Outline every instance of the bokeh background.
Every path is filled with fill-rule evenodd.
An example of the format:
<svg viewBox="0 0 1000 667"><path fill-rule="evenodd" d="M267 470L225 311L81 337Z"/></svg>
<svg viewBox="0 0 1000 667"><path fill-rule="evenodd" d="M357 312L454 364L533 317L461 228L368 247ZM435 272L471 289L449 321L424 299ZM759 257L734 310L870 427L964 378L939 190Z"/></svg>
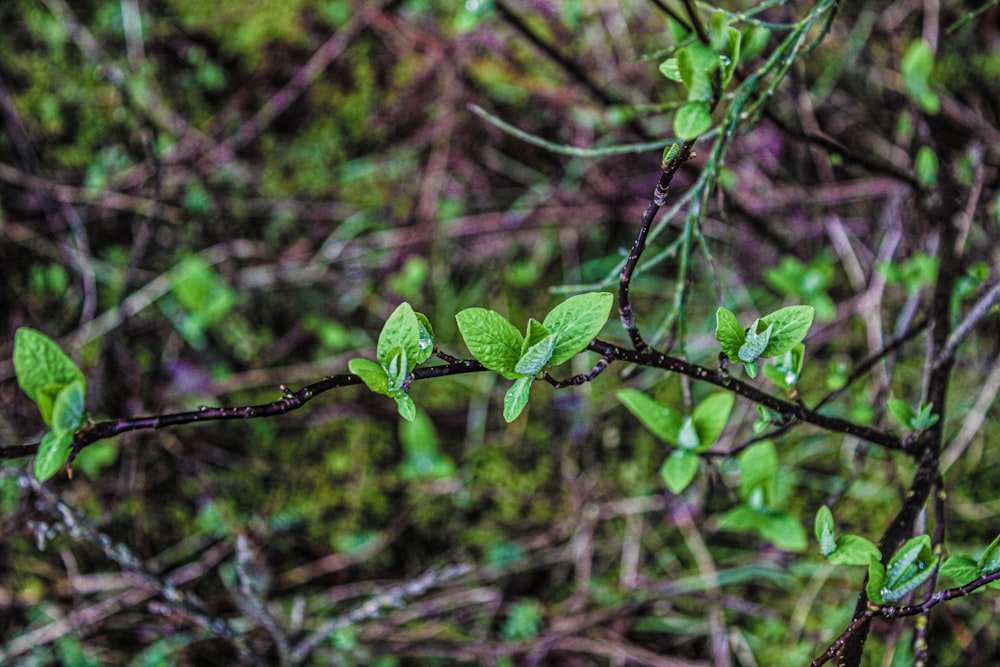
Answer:
<svg viewBox="0 0 1000 667"><path fill-rule="evenodd" d="M673 41L658 3L635 0L488 2L301 0L7 0L0 5L0 300L0 439L5 446L37 442L44 424L17 385L10 358L14 330L29 325L57 339L85 371L92 418L104 419L265 402L369 357L384 319L404 299L430 318L442 349L464 357L453 314L468 306L495 308L520 326L578 290L612 290L660 169L658 148L604 155L606 147L667 140L681 89L657 71ZM680 410L709 391L675 376L616 365L592 383L558 392L538 382L525 415L509 426L500 417L505 380L482 373L415 383L418 419L401 423L392 401L355 387L335 390L282 417L141 431L90 446L77 461L73 478L32 485L29 460L6 461L0 479L0 653L10 665L200 665L204 664L805 665L849 622L864 571L826 564L811 537L812 516L828 502L844 529L878 540L913 472L910 459L805 426L781 434L774 504L801 528L776 537L727 527L722 518L742 501L738 458L706 458L692 487L680 497L667 492L658 470L671 449L644 430L613 396L624 385L644 389ZM914 38L934 37L941 112L931 120L948 131L976 197L969 196L964 292L955 296L956 315L997 274L1000 25L996 8L966 20L958 2L845 2L825 35L796 62L757 122L734 142L701 225L705 248L687 256L681 282L674 220L652 245L632 292L643 331L697 363L715 367L714 312L720 302L750 317L796 302L818 308L799 392L808 403L841 385L851 369L920 319L936 272L934 238L913 216L915 154L925 140L899 77L901 55ZM993 313L962 351L949 406L949 549L972 554L998 533L997 367L1000 320ZM882 406L890 393L915 400L925 363L922 338L916 336L830 405L829 413L898 432ZM932 617L934 664L996 665L995 592L949 603ZM868 665L905 664L912 624L875 625ZM809 2L725 6L752 14L772 32L765 56ZM469 110L472 104L552 144L597 150L575 156L522 141ZM739 400L720 451L754 438L755 406ZM679 284L686 290L683 337L669 336ZM681 194L704 166L704 154L681 170L674 187ZM597 357L587 352L566 366L564 376L589 370ZM626 340L613 316L604 337Z"/></svg>

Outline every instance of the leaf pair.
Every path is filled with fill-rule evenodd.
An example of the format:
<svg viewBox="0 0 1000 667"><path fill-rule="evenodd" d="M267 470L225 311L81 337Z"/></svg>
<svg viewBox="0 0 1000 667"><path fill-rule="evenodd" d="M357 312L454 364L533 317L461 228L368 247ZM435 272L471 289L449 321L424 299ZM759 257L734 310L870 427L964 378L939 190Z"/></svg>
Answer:
<svg viewBox="0 0 1000 667"><path fill-rule="evenodd" d="M394 398L400 415L411 422L416 414L416 407L408 393L409 377L415 367L429 358L433 350L433 329L429 321L423 314L415 312L408 303L404 302L397 307L386 321L380 334L376 349L377 363L367 359L359 358L350 360L348 365L351 372L359 376L370 390Z"/></svg>
<svg viewBox="0 0 1000 667"><path fill-rule="evenodd" d="M901 399L892 398L887 401L887 408L900 425L914 432L922 432L939 421L939 415L932 413L933 403L921 404L918 411Z"/></svg>
<svg viewBox="0 0 1000 667"><path fill-rule="evenodd" d="M470 308L457 313L456 320L461 334L472 355L485 367L515 382L504 397L504 418L509 423L518 417L527 403L531 383L543 369L563 363L585 349L601 330L608 318L614 297L609 293L587 293L571 297L551 310L541 322L530 318L524 336L505 318L497 312L481 308Z"/></svg>
<svg viewBox="0 0 1000 667"><path fill-rule="evenodd" d="M734 313L723 306L719 308L716 315L717 323L715 335L723 351L731 360L742 362L750 378L756 377L758 370L757 360L761 358L773 358L791 351L803 341L811 326L815 310L810 306L792 306L783 308L755 321L749 328L744 329ZM801 368L801 357L797 364L791 362L790 366L797 374Z"/></svg>
<svg viewBox="0 0 1000 667"><path fill-rule="evenodd" d="M720 528L726 530L754 531L764 539L785 551L796 552L804 550L807 545L807 536L798 518L780 506L778 494L779 461L777 451L772 441L764 440L749 447L739 454L740 476L739 496L744 502L724 513L720 521Z"/></svg>
<svg viewBox="0 0 1000 667"><path fill-rule="evenodd" d="M640 391L633 389L625 389L618 392L617 397L633 415L658 438L677 447L662 465L661 474L669 490L674 493L681 493L691 482L697 472L699 453L707 450L718 440L728 420L736 397L728 392L713 393L696 406L690 416L684 416Z"/></svg>
<svg viewBox="0 0 1000 667"><path fill-rule="evenodd" d="M986 549L979 559L959 555L949 556L942 566L940 571L942 575L962 585L967 584L979 577L994 574L1000 570L1000 535L998 535ZM1000 589L1000 581L993 581L987 586Z"/></svg>
<svg viewBox="0 0 1000 667"><path fill-rule="evenodd" d="M19 385L25 393L39 408L43 421L53 429L44 435L39 447L34 467L36 477L42 482L53 476L68 460L73 434L86 423L88 416L85 410L86 381L78 366L64 353L55 341L38 331L22 326L15 334L13 362Z"/></svg>

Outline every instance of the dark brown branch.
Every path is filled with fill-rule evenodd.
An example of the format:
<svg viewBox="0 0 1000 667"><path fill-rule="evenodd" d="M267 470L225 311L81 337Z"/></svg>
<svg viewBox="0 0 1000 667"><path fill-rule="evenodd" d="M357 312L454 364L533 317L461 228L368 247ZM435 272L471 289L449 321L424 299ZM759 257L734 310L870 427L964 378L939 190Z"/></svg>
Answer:
<svg viewBox="0 0 1000 667"><path fill-rule="evenodd" d="M645 248L647 237L657 213L666 202L669 187L675 174L683 163L690 159L695 140L691 139L684 142L675 156L663 165L663 169L654 190L652 200L645 210L636 239L620 275L618 297L620 318L636 350L643 351L649 348L638 330L630 299L630 287L632 278L639 259Z"/></svg>

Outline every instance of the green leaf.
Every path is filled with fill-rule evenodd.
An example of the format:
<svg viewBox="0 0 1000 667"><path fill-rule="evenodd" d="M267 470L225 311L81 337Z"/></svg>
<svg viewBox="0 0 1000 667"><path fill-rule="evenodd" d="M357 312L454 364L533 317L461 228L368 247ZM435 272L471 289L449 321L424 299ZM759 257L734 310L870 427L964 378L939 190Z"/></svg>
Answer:
<svg viewBox="0 0 1000 667"><path fill-rule="evenodd" d="M920 411L915 417L913 426L915 431L921 431L925 430L939 421L939 415L933 414L933 403L929 403L920 406Z"/></svg>
<svg viewBox="0 0 1000 667"><path fill-rule="evenodd" d="M709 448L718 440L724 429L731 413L735 400L735 394L728 392L716 392L703 399L695 408L692 415L692 421L698 436L699 443L698 450L704 450Z"/></svg>
<svg viewBox="0 0 1000 667"><path fill-rule="evenodd" d="M661 63L659 67L660 74L673 81L682 83L683 81L677 63L677 58L669 58Z"/></svg>
<svg viewBox="0 0 1000 667"><path fill-rule="evenodd" d="M745 363L755 362L762 354L767 347L773 333L774 325L769 325L761 333L760 328L764 323L758 318L745 333L745 340L738 352L738 359Z"/></svg>
<svg viewBox="0 0 1000 667"><path fill-rule="evenodd" d="M918 179L924 186L934 186L937 182L939 163L936 152L928 146L922 146L918 150L915 161L915 171Z"/></svg>
<svg viewBox="0 0 1000 667"><path fill-rule="evenodd" d="M523 338L518 330L502 316L494 311L478 308L470 308L457 313L456 319L461 335L473 356L488 369L500 374L506 378L513 379L520 377L515 368L521 356Z"/></svg>
<svg viewBox="0 0 1000 667"><path fill-rule="evenodd" d="M379 394L389 395L388 378L385 369L375 362L368 359L358 358L349 360L348 365L350 372L360 377L363 382L370 390Z"/></svg>
<svg viewBox="0 0 1000 667"><path fill-rule="evenodd" d="M758 361L753 361L744 363L744 368L750 378L752 379L756 377L758 372Z"/></svg>
<svg viewBox="0 0 1000 667"><path fill-rule="evenodd" d="M887 402L887 407L889 411L899 424L907 429L912 430L916 420L916 414L912 407L902 399L894 398L890 398Z"/></svg>
<svg viewBox="0 0 1000 667"><path fill-rule="evenodd" d="M559 340L562 334L554 333L547 336L537 343L528 348L526 352L518 362L515 367L515 371L524 375L533 377L549 364Z"/></svg>
<svg viewBox="0 0 1000 667"><path fill-rule="evenodd" d="M571 297L554 308L544 318L543 325L551 334L561 334L558 340L549 363L554 366L566 361L585 349L600 332L609 317L614 298L610 292L596 292L582 294Z"/></svg>
<svg viewBox="0 0 1000 667"><path fill-rule="evenodd" d="M939 572L942 576L946 577L961 586L969 583L983 574L975 560L964 556L956 555L948 557L941 567Z"/></svg>
<svg viewBox="0 0 1000 667"><path fill-rule="evenodd" d="M792 391L799 378L804 356L804 347L801 343L778 357L773 365L769 364L765 365L763 369L764 375L776 385L786 391Z"/></svg>
<svg viewBox="0 0 1000 667"><path fill-rule="evenodd" d="M420 355L420 326L419 321L411 306L403 301L393 312L386 321L380 334L377 345L377 359L390 376L390 385L392 377L407 376ZM389 366L394 357L405 363L393 373L389 373ZM398 347L404 354L400 357Z"/></svg>
<svg viewBox="0 0 1000 667"><path fill-rule="evenodd" d="M881 595L884 600L893 601L900 599L926 581L932 573L938 558L932 554L930 537L924 533L907 541L893 556L886 567L886 573L885 582L881 590Z"/></svg>
<svg viewBox="0 0 1000 667"><path fill-rule="evenodd" d="M813 307L804 305L783 308L766 316L763 320L766 324L773 328L767 347L761 352L760 356L766 358L776 357L792 349L804 340L812 324L815 312Z"/></svg>
<svg viewBox="0 0 1000 667"><path fill-rule="evenodd" d="M676 495L684 491L694 478L698 469L698 456L690 451L683 449L675 449L665 461L661 469L661 475L669 490Z"/></svg>
<svg viewBox="0 0 1000 667"><path fill-rule="evenodd" d="M978 569L980 574L987 575L1000 571L1000 536L999 534L987 548L978 562Z"/></svg>
<svg viewBox="0 0 1000 667"><path fill-rule="evenodd" d="M201 328L209 327L222 321L236 305L237 299L236 293L218 274L209 262L199 255L191 254L183 258L169 274L173 293L177 300L185 310L198 320Z"/></svg>
<svg viewBox="0 0 1000 667"><path fill-rule="evenodd" d="M740 531L752 530L753 531L760 531L768 521L768 515L754 510L746 505L741 504L725 512L720 519L719 528L723 530Z"/></svg>
<svg viewBox="0 0 1000 667"><path fill-rule="evenodd" d="M85 394L85 379L79 368L61 349L57 343L43 333L27 327L21 327L16 331L14 340L13 363L19 385L28 397L38 405L45 424L51 424L54 404L63 388L76 382L81 382Z"/></svg>
<svg viewBox="0 0 1000 667"><path fill-rule="evenodd" d="M776 450L772 442L768 440L764 440L749 447L739 454L738 458L740 465L741 476L740 483L740 497L747 500L754 490L760 488L764 494L763 500L766 506L770 507L775 499L778 467L778 458Z"/></svg>
<svg viewBox="0 0 1000 667"><path fill-rule="evenodd" d="M840 565L867 565L872 559L881 560L881 555L878 549L870 540L857 535L847 534L836 538L836 549L831 553L827 555L830 563Z"/></svg>
<svg viewBox="0 0 1000 667"><path fill-rule="evenodd" d="M439 452L439 439L433 423L426 413L418 410L413 421L404 420L399 422L398 433L405 456L400 468L403 479L444 479L453 477L456 469L451 458Z"/></svg>
<svg viewBox="0 0 1000 667"><path fill-rule="evenodd" d="M63 388L59 393L53 408L51 425L54 432L74 434L86 421L86 413L84 407L85 396L83 382L78 380Z"/></svg>
<svg viewBox="0 0 1000 667"><path fill-rule="evenodd" d="M716 316L717 323L715 336L725 354L731 359L735 361L739 360L739 351L745 340L745 331L733 312L724 307L720 307L717 311Z"/></svg>
<svg viewBox="0 0 1000 667"><path fill-rule="evenodd" d="M766 48L770 35L770 31L766 28L758 24L754 24L744 28L741 43L741 60L746 61L760 54Z"/></svg>
<svg viewBox="0 0 1000 667"><path fill-rule="evenodd" d="M394 395L398 412L402 418L408 421L413 421L416 415L416 407L409 395L401 391Z"/></svg>
<svg viewBox="0 0 1000 667"><path fill-rule="evenodd" d="M693 450L698 448L701 443L699 439L698 433L690 417L685 417L679 430L676 444L680 447L687 450Z"/></svg>
<svg viewBox="0 0 1000 667"><path fill-rule="evenodd" d="M383 366L388 382L388 391L391 396L405 387L409 366L408 357L405 349L398 345L387 352L388 359L388 363Z"/></svg>
<svg viewBox="0 0 1000 667"><path fill-rule="evenodd" d="M616 394L618 398L635 417L656 436L667 443L676 444L683 421L681 415L638 390L632 389L623 389Z"/></svg>
<svg viewBox="0 0 1000 667"><path fill-rule="evenodd" d="M781 550L791 552L800 552L805 550L808 545L807 535L798 518L786 511L771 513L759 532L763 538Z"/></svg>
<svg viewBox="0 0 1000 667"><path fill-rule="evenodd" d="M712 123L710 105L704 101L693 101L686 104L677 110L673 123L674 132L678 138L685 140L694 139L708 130Z"/></svg>
<svg viewBox="0 0 1000 667"><path fill-rule="evenodd" d="M428 318L422 313L416 312L415 315L418 321L419 333L419 353L414 362L420 364L427 360L433 354L434 340L434 335L433 328Z"/></svg>
<svg viewBox="0 0 1000 667"><path fill-rule="evenodd" d="M710 47L700 43L693 43L677 51L677 66L683 83L689 90L693 90L700 85L699 79L706 79L720 64L718 53Z"/></svg>
<svg viewBox="0 0 1000 667"><path fill-rule="evenodd" d="M733 75L740 58L741 34L737 29L730 27L725 31L723 44L719 50L720 54L721 70L721 84L724 89L727 86Z"/></svg>
<svg viewBox="0 0 1000 667"><path fill-rule="evenodd" d="M527 403L529 397L530 387L534 377L522 377L515 380L514 384L507 391L504 398L504 403L503 414L505 421L509 423L514 421L520 415Z"/></svg>
<svg viewBox="0 0 1000 667"><path fill-rule="evenodd" d="M868 567L868 579L865 590L868 598L875 604L880 605L885 602L883 591L886 578L886 570L878 558L872 557L869 562Z"/></svg>
<svg viewBox="0 0 1000 667"><path fill-rule="evenodd" d="M934 68L934 54L929 44L921 39L913 42L909 45L904 53L901 64L901 73L906 90L910 95L920 106L924 112L933 115L938 113L940 108L940 101L931 88L930 81Z"/></svg>
<svg viewBox="0 0 1000 667"><path fill-rule="evenodd" d="M70 452L70 446L73 436L71 432L58 433L50 430L41 441L34 462L34 470L36 478L43 483L66 465Z"/></svg>
<svg viewBox="0 0 1000 667"><path fill-rule="evenodd" d="M530 317L526 329L526 334L522 343L521 354L522 359L527 352L529 348L543 340L550 333L542 323Z"/></svg>
<svg viewBox="0 0 1000 667"><path fill-rule="evenodd" d="M814 532L820 547L820 551L824 556L828 556L837 550L836 540L833 515L828 506L823 505L817 513L814 522Z"/></svg>

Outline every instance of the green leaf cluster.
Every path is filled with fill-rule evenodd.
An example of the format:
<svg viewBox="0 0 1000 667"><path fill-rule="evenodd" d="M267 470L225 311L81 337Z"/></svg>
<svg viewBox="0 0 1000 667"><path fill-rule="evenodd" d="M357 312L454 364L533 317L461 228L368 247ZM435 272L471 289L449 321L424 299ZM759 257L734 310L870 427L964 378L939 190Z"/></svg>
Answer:
<svg viewBox="0 0 1000 667"><path fill-rule="evenodd" d="M803 341L811 326L815 311L812 306L791 306L783 308L755 321L750 327L744 329L734 313L724 307L719 308L716 315L717 323L715 335L723 351L729 359L743 363L746 371L751 378L756 377L758 370L757 360L761 358L773 358L791 351ZM796 364L794 358L789 360L788 368L793 369L797 377L801 369L801 357Z"/></svg>
<svg viewBox="0 0 1000 667"><path fill-rule="evenodd" d="M505 318L497 312L481 308L467 308L455 315L459 330L472 355L486 368L515 381L505 395L503 415L506 421L511 422L520 415L528 401L531 383L544 369L563 363L585 349L598 334L608 319L613 301L611 292L581 294L571 297L551 310L542 321L529 319L524 336Z"/></svg>
<svg viewBox="0 0 1000 667"><path fill-rule="evenodd" d="M784 255L778 265L766 269L764 275L766 282L781 295L813 306L816 312L816 318L821 321L830 321L835 317L836 311L834 303L828 292L835 276L833 259L828 254L823 254L807 264L792 255Z"/></svg>
<svg viewBox="0 0 1000 667"><path fill-rule="evenodd" d="M874 556L869 563L868 580L866 587L866 592L870 600L876 604L882 604L899 600L928 580L936 567L940 557L933 554L930 536L923 534L910 539L897 551L885 566Z"/></svg>
<svg viewBox="0 0 1000 667"><path fill-rule="evenodd" d="M87 422L88 416L85 407L86 381L78 366L66 355L55 341L39 331L22 326L15 334L13 362L19 386L38 407L43 420L52 429L43 436L36 456L34 468L36 477L41 481L51 478L67 462L74 433Z"/></svg>
<svg viewBox="0 0 1000 667"><path fill-rule="evenodd" d="M682 140L693 139L708 130L712 123L711 115L713 106L729 83L739 61L742 38L742 32L728 25L728 16L719 10L712 17L709 28L709 44L694 42L680 48L674 56L662 62L659 68L661 73L667 78L682 84L687 90L686 103L677 110L673 123L675 134ZM762 49L767 40L767 35L754 34L754 48Z"/></svg>
<svg viewBox="0 0 1000 667"><path fill-rule="evenodd" d="M887 402L888 410L901 426L913 432L922 432L939 421L939 415L932 413L933 403L923 404L916 410L903 400L896 398L890 398Z"/></svg>
<svg viewBox="0 0 1000 667"><path fill-rule="evenodd" d="M872 542L858 535L835 536L833 513L825 505L817 513L814 524L815 535L820 545L820 551L832 564L868 566L867 595L872 602L879 605L899 600L928 580L939 562L939 556L934 555L929 535L919 535L907 541L892 557L886 565L882 564L880 551ZM1000 570L1000 561L995 567ZM984 569L990 566L981 564Z"/></svg>
<svg viewBox="0 0 1000 667"><path fill-rule="evenodd" d="M618 392L617 397L640 422L658 438L676 447L661 467L661 475L670 491L678 495L690 484L697 472L699 453L707 450L718 440L729 418L736 396L728 392L718 392L707 397L696 406L690 416L684 416L642 392L634 389L625 389Z"/></svg>
<svg viewBox="0 0 1000 667"><path fill-rule="evenodd" d="M416 407L408 393L410 376L415 367L429 358L432 354L434 337L432 325L424 315L413 310L409 303L403 302L393 312L386 321L380 334L376 349L377 363L368 359L360 358L350 360L348 365L351 372L359 376L370 390L394 398L399 414L408 421L415 420Z"/></svg>
<svg viewBox="0 0 1000 667"><path fill-rule="evenodd" d="M738 494L743 502L725 513L720 520L720 528L727 530L756 532L762 538L780 549L791 552L800 552L808 546L806 532L795 515L781 507L778 496L778 479L779 463L776 449L771 441L767 440L755 444L739 454L739 460L741 476Z"/></svg>

